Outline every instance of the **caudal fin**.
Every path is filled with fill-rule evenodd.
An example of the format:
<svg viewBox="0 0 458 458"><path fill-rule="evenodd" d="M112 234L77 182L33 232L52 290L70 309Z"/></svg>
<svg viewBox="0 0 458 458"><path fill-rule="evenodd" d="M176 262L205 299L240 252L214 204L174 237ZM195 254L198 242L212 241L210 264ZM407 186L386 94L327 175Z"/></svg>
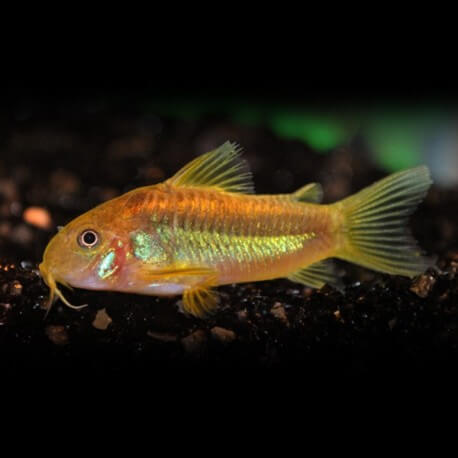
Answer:
<svg viewBox="0 0 458 458"><path fill-rule="evenodd" d="M371 269L387 273L412 277L423 272L434 263L434 259L423 256L407 226L409 216L413 213L418 205L425 197L432 182L428 169L425 165L393 174L383 179L355 194L337 203L343 214L343 239L341 248L336 256L340 258Z"/></svg>

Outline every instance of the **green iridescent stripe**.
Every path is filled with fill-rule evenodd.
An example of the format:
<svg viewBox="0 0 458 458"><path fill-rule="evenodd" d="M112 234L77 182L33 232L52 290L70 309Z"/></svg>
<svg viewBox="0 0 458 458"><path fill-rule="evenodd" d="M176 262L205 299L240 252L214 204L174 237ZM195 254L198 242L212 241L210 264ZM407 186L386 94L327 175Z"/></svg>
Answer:
<svg viewBox="0 0 458 458"><path fill-rule="evenodd" d="M138 231L131 234L134 256L142 261L159 263L179 261L188 262L195 264L207 263L212 264L228 261L234 261L240 264L279 258L284 255L292 254L302 249L305 243L316 237L314 232L296 235L267 236L229 235L211 230L194 229L190 230L189 226L172 228L169 224L160 223L155 225L155 231L154 236L144 231Z"/></svg>
<svg viewBox="0 0 458 458"><path fill-rule="evenodd" d="M142 260L146 262L163 262L167 260L167 254L162 245L162 238L159 242L156 237L154 237L146 232L142 231L138 231L130 235L133 247L133 253L135 257Z"/></svg>
<svg viewBox="0 0 458 458"><path fill-rule="evenodd" d="M276 236L233 236L207 231L191 231L176 227L173 237L173 256L177 260L196 262L207 262L211 264L225 261L229 259L234 259L239 263L250 262L282 256L296 252L303 248L305 243L316 237L316 234L312 232L298 235ZM164 230L159 231L159 237L164 244L170 243L169 233L163 238Z"/></svg>

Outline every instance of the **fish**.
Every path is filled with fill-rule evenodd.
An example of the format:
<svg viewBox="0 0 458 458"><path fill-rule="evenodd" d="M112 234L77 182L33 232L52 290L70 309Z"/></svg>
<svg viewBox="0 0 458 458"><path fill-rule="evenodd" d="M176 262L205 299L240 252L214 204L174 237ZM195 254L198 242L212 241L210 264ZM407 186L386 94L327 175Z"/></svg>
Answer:
<svg viewBox="0 0 458 458"><path fill-rule="evenodd" d="M342 289L342 282L334 266L333 257L380 272L409 277L417 276L434 264L435 259L424 255L408 229L408 219L425 197L432 182L428 168L420 166L392 174L360 191L335 203L321 204L323 190L319 183L310 183L289 194L255 195L251 171L237 143L227 141L216 149L197 157L164 182L138 188L105 202L76 218L60 229L46 247L39 270L50 291L47 309L59 298L69 307L79 309L88 305L75 306L66 299L58 286L159 296L182 296L182 311L202 319L218 310L218 296L215 288L220 285L262 281L283 278L314 288L322 288L325 284Z"/></svg>

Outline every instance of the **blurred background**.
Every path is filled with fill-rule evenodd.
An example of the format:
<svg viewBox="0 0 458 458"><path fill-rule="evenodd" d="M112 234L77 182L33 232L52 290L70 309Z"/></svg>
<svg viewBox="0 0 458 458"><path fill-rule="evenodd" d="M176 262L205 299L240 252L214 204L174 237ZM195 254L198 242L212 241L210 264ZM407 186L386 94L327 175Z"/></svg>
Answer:
<svg viewBox="0 0 458 458"><path fill-rule="evenodd" d="M418 101L413 105L391 102L376 101L371 104L353 104L346 102L319 105L315 103L308 105L299 101L278 100L267 103L263 100L219 97L196 98L191 97L177 98L171 97L145 104L145 109L162 115L189 120L198 120L205 116L215 115L224 116L236 124L244 126L262 126L268 128L280 138L300 141L318 153L325 155L338 148L347 147L357 152L367 154L371 161L387 172L391 172L421 164L428 164L436 181L440 185L455 185L458 181L458 110L442 102Z"/></svg>
<svg viewBox="0 0 458 458"><path fill-rule="evenodd" d="M238 142L244 149L253 171L257 193L290 193L307 182L318 181L325 187L325 202L335 201L389 173L420 164L428 164L436 185L444 191L458 186L458 111L454 103L447 103L443 97L406 100L394 97L341 94L328 95L323 89L305 94L293 91L281 93L272 88L249 91L172 90L166 85L163 91L141 90L103 91L99 90L19 91L4 96L0 116L0 254L26 257L34 262L40 261L45 234L99 203L141 185L157 183L169 176L194 157L215 147L227 140Z"/></svg>
<svg viewBox="0 0 458 458"><path fill-rule="evenodd" d="M77 367L84 368L151 367L151 360L164 365L267 366L304 363L317 372L360 373L370 370L438 369L438 360L456 363L458 356L458 136L458 104L446 94L427 97L357 91L330 92L309 84L307 94L284 82L279 86L216 90L214 86L195 89L157 85L155 89L103 90L17 90L3 94L0 109L0 368L9 370L22 366ZM284 280L220 287L221 311L207 322L190 318L178 312L177 298L161 298L79 290L67 293L71 302L91 304L79 313L57 304L44 322L43 306L49 293L35 269L47 244L59 227L98 204L137 187L163 181L196 156L210 150L229 140L239 142L251 167L257 193L290 193L309 182L320 182L324 189L324 202L333 202L357 191L392 172L420 164L429 165L435 184L411 220L412 232L426 252L438 256L437 266L415 280L379 274L345 263L337 264L346 286L345 296L329 287L316 291Z"/></svg>

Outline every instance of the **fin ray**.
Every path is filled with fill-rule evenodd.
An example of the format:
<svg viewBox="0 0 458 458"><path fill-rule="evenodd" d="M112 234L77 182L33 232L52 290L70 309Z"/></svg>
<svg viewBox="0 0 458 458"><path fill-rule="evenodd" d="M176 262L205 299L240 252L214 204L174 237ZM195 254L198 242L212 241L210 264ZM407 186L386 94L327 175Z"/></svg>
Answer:
<svg viewBox="0 0 458 458"><path fill-rule="evenodd" d="M415 168L399 172L389 176L336 204L343 211L344 223L344 238L343 245L335 256L377 271L411 277L423 272L434 263L434 259L423 256L407 226L408 218L425 197L432 182L427 167L421 166Z"/></svg>
<svg viewBox="0 0 458 458"><path fill-rule="evenodd" d="M326 283L340 290L342 286L340 279L337 275L335 270L335 266L332 260L327 259L312 264L289 275L287 278L292 281L304 284L304 285L315 288L322 288Z"/></svg>
<svg viewBox="0 0 458 458"><path fill-rule="evenodd" d="M209 287L209 285L198 286L192 287L184 291L183 296L183 308L185 312L199 318L203 318L212 314L216 311L218 304L218 296L216 292Z"/></svg>
<svg viewBox="0 0 458 458"><path fill-rule="evenodd" d="M150 268L147 266L140 271L138 275L146 282L164 281L164 283L178 281L184 277L188 277L188 280L184 280L185 285L190 278L192 285L186 288L183 293L183 310L187 313L196 317L203 318L211 314L216 310L218 303L218 295L212 288L217 285L217 272L213 269L204 267L180 265L174 265L169 268L161 269Z"/></svg>
<svg viewBox="0 0 458 458"><path fill-rule="evenodd" d="M316 203L321 203L323 195L323 191L322 186L318 183L310 183L295 191L292 195L295 200L303 202Z"/></svg>
<svg viewBox="0 0 458 458"><path fill-rule="evenodd" d="M202 187L208 187L215 188L222 191L247 194L254 193L254 187L250 170L247 162L241 156L241 148L236 144L228 141L219 147L209 152L198 157L186 165L172 177L165 182L175 186Z"/></svg>

